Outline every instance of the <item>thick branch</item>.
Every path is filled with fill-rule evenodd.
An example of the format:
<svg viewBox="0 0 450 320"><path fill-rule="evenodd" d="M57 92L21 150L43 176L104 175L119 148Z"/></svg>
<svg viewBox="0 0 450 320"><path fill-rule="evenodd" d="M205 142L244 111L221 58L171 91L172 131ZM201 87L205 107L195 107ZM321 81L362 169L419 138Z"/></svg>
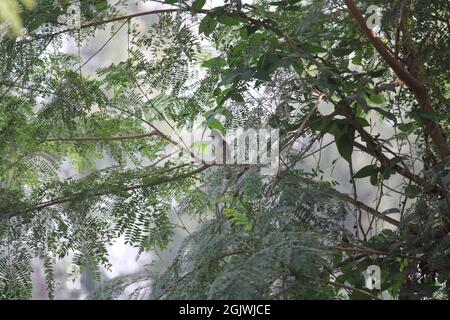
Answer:
<svg viewBox="0 0 450 320"><path fill-rule="evenodd" d="M351 14L363 32L364 32L378 52L404 83L414 91L421 90L422 84L408 72L408 71L398 60L393 57L382 42L377 38L375 32L368 27L365 19L360 12L355 3L351 0L344 0Z"/></svg>
<svg viewBox="0 0 450 320"><path fill-rule="evenodd" d="M393 165L391 168L396 172L420 186L423 187L426 192L431 192L435 187L435 186L422 178L414 174L410 171L398 165ZM353 145L359 149L373 156L382 163L389 166L389 160L384 154L380 153L375 153L369 150L368 148L357 142L354 142Z"/></svg>
<svg viewBox="0 0 450 320"><path fill-rule="evenodd" d="M436 188L435 186L422 178L414 174L407 169L402 167L397 164L391 165L391 160L383 154L375 143L372 136L366 131L362 127L359 123L353 120L348 120L361 136L368 146L366 147L356 141L352 143L359 149L373 156L384 165L389 166L396 172L400 174L406 178L414 182L425 189L425 191L429 192Z"/></svg>
<svg viewBox="0 0 450 320"><path fill-rule="evenodd" d="M355 4L352 0L344 0L350 12L354 19L381 56L402 81L406 84L415 95L418 103L424 111L429 112L433 111L431 100L424 85L419 79L415 77L390 53L382 42L378 39L376 35L367 25L366 21ZM439 124L434 121L427 120L425 124L427 130L434 143L441 158L444 158L450 155L450 150L445 136Z"/></svg>
<svg viewBox="0 0 450 320"><path fill-rule="evenodd" d="M388 216L361 202L356 200L351 197L332 188L329 188L328 191L334 195L342 200L351 204L384 221L389 223L397 227L400 227L400 222ZM303 177L298 177L300 181L301 181L307 184L311 184L315 182Z"/></svg>

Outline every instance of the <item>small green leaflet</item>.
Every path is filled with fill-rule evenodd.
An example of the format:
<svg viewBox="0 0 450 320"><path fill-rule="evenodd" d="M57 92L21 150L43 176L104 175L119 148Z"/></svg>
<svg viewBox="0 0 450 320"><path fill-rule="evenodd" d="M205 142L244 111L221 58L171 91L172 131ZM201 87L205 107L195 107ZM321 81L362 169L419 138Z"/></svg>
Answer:
<svg viewBox="0 0 450 320"><path fill-rule="evenodd" d="M107 8L108 4L107 0L102 0L104 1L101 1L95 4L96 9L99 10L105 10Z"/></svg>
<svg viewBox="0 0 450 320"><path fill-rule="evenodd" d="M247 232L251 231L252 227L247 215L244 214L234 209L229 208L225 208L227 209L224 209L224 215L237 225L243 226L245 231Z"/></svg>

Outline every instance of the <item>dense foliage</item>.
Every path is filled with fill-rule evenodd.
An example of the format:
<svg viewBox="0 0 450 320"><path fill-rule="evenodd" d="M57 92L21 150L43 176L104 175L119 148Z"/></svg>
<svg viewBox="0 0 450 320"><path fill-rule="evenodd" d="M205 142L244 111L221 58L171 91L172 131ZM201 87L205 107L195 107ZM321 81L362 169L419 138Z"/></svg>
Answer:
<svg viewBox="0 0 450 320"><path fill-rule="evenodd" d="M81 28L68 28L58 19L75 2L50 0L10 1L11 7L23 8L1 35L0 59L0 299L30 298L32 294L31 260L38 257L43 262L50 299L55 290L54 265L59 260L71 254L74 278L89 270L97 281L101 278L101 267L110 268L107 246L120 238L141 252L167 248L178 225L171 220L172 212L198 220L198 228L186 236L171 266L159 274L151 268L143 274L114 280L90 297L106 299L119 297L128 287L144 281L130 296L158 299L251 299L376 299L383 297L407 299L447 298L450 288L450 154L449 55L450 9L447 1L425 0L399 0L343 1L311 0L255 1L250 4L230 0L209 9L205 0L185 1L142 1L161 4L159 9L125 15L127 1L83 0L80 5L82 21ZM195 129L199 124L203 131L210 129L226 133L239 129L268 127L279 129L280 167L274 176L262 176L259 165L219 165L194 162L196 146L184 145L179 133ZM122 30L127 30L126 59L88 73L83 69ZM63 53L66 36L74 39L79 49L101 29L111 34L89 59ZM362 273L373 264L381 267L381 290L367 290ZM382 19L374 30L369 29L366 10L369 5L377 5ZM70 161L80 174L75 177L63 177L60 166ZM100 169L97 160L107 157L114 164ZM375 194L375 202L360 194L363 187ZM137 16L151 21L145 28L136 21ZM21 24L27 32L19 34Z"/></svg>

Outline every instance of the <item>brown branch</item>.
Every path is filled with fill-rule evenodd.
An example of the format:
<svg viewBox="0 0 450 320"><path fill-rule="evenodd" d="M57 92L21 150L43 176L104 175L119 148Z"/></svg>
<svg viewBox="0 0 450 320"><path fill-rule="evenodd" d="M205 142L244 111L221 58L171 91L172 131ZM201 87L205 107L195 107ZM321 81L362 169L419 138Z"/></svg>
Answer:
<svg viewBox="0 0 450 320"><path fill-rule="evenodd" d="M22 211L11 212L0 216L1 219L5 219L9 218L34 211L40 210L57 205L71 202L77 199L77 195L68 196L47 201L36 205L31 208L26 209ZM204 166L184 174L174 176L164 180L153 181L153 182L135 185L123 188L120 191L124 192L147 188L163 184L190 177L203 171L210 167L210 165L204 165ZM88 195L88 197L97 197L112 194L117 191L100 191Z"/></svg>
<svg viewBox="0 0 450 320"><path fill-rule="evenodd" d="M29 38L25 38L17 42L17 44L28 43L43 38L52 37L66 33L88 28L119 21L126 20L138 17L155 14L172 13L179 12L181 9L170 8L165 9L152 10L134 13L129 15L119 16L108 19L93 22L81 25L79 29L77 28L69 28L61 30L56 32L44 34L35 35Z"/></svg>
<svg viewBox="0 0 450 320"><path fill-rule="evenodd" d="M48 138L43 141L46 142L50 142L71 141L79 141L83 142L88 141L120 141L124 140L139 139L154 136L158 136L159 134L160 133L154 131L148 133L131 135L127 136L123 136L103 137L99 136L89 137L58 137Z"/></svg>
<svg viewBox="0 0 450 320"><path fill-rule="evenodd" d="M321 93L318 97L316 102L314 106L307 116L305 117L300 126L295 132L291 142L287 145L287 149L286 154L289 154L295 142L299 137L304 128L305 128L311 117L316 111L321 103L324 96L325 95Z"/></svg>
<svg viewBox="0 0 450 320"><path fill-rule="evenodd" d="M324 284L326 284L338 287L344 289L360 293L372 299L377 300L383 300L376 296L364 290L347 285L322 279L307 275L300 275L306 278L308 278L312 280L316 280Z"/></svg>
<svg viewBox="0 0 450 320"><path fill-rule="evenodd" d="M437 187L424 179L412 173L411 171L396 164L390 167L396 172L420 186L423 187L426 192L430 192ZM375 151L371 150L367 147L357 142L353 142L353 145L359 149L373 156L378 160L385 165L389 165L390 159L380 152Z"/></svg>
<svg viewBox="0 0 450 320"><path fill-rule="evenodd" d="M353 0L344 0L351 14L363 32L365 33L369 40L381 56L396 74L410 89L415 95L417 101L423 110L427 112L433 112L432 102L425 87L420 78L417 78L400 63L389 51L385 46L377 37L375 33L367 26L366 22ZM439 124L434 121L426 120L425 125L428 132L433 141L440 156L444 158L450 155L450 151L447 140ZM411 70L414 74L418 76L417 70ZM413 64L417 66L417 60L413 60ZM417 59L414 56L413 59Z"/></svg>
<svg viewBox="0 0 450 320"><path fill-rule="evenodd" d="M354 206L355 210L354 212L356 216L356 210L358 214L357 222L356 220L355 225L355 226L359 227L360 230L363 236L364 241L367 241L367 236L369 232L369 228L366 233L362 221L362 211L360 207ZM357 201L358 197L358 191L355 179L353 178L354 176L353 163L352 158L349 164L349 168L351 180L353 196L353 200Z"/></svg>
<svg viewBox="0 0 450 320"><path fill-rule="evenodd" d="M360 27L383 58L405 84L415 93L417 100L424 111L433 111L432 104L425 87L420 80L415 78L389 51L384 45L376 36L374 32L368 27L364 18L352 0L345 0L346 3L352 15ZM297 51L305 53L302 45L290 37L280 28L265 20L261 20L252 18L240 11L230 11L225 13L227 15L242 18L255 25L257 25L273 32L284 39L288 45ZM89 23L81 26L81 29L92 27L113 22L152 14L169 13L179 12L180 10L189 11L196 13L208 14L212 10L193 10L187 6L186 8L151 10L112 18L105 20ZM434 121L426 120L426 127L441 157L444 158L450 155L450 150L446 139L439 124ZM51 37L71 31L75 31L78 29L66 29L54 33L41 35L28 39L22 41L32 41L44 37ZM310 59L320 66L312 55Z"/></svg>
<svg viewBox="0 0 450 320"><path fill-rule="evenodd" d="M397 164L392 165L391 161L380 149L377 143L372 136L372 135L365 130L360 123L353 119L350 113L341 112L340 114L346 117L346 121L360 134L361 138L367 145L367 147L355 141L353 143L357 148L371 155L379 161L384 165L392 168L396 172L408 179L415 182L415 183L424 188L425 191L430 192L436 189L434 185L422 178L414 174L407 169L402 167Z"/></svg>
<svg viewBox="0 0 450 320"><path fill-rule="evenodd" d="M377 37L374 31L368 27L365 19L360 12L355 3L351 0L344 0L351 14L361 29L366 35L369 39L369 40L383 58L399 77L407 86L413 89L413 91L420 90L422 85L417 79L412 76L400 62L391 55L385 46Z"/></svg>
<svg viewBox="0 0 450 320"><path fill-rule="evenodd" d="M344 247L332 246L334 247L329 247L332 249L338 251L346 252L359 253L368 255L385 256L392 256L392 254L388 252L385 252L377 250L360 248ZM395 255L395 257L414 260L415 261L421 261L422 259L423 258L413 256L403 255Z"/></svg>
<svg viewBox="0 0 450 320"><path fill-rule="evenodd" d="M304 278L319 282L325 284L335 286L344 289L360 293L366 296L376 300L381 300L381 299L374 295L364 290L347 285L334 282L316 277L311 275L300 273L285 265L285 266L292 275L298 280L300 280L300 278Z"/></svg>
<svg viewBox="0 0 450 320"><path fill-rule="evenodd" d="M352 198L352 197L338 191L332 188L329 188L328 191L332 194L344 201L349 203L359 208L376 217L397 227L400 227L400 222L386 215L363 203ZM314 182L313 181L303 177L298 177L298 179L304 183L309 184L313 184Z"/></svg>

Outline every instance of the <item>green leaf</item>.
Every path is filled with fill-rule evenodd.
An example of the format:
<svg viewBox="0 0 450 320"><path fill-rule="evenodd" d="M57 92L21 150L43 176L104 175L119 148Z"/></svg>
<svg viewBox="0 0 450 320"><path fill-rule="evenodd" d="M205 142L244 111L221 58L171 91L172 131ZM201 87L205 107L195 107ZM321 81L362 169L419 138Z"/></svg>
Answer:
<svg viewBox="0 0 450 320"><path fill-rule="evenodd" d="M271 79L270 74L264 70L256 70L256 71L253 75L254 78L264 82L272 80Z"/></svg>
<svg viewBox="0 0 450 320"><path fill-rule="evenodd" d="M410 122L412 123L400 124L397 126L400 131L405 132L410 132L413 128L414 130L415 124L416 123Z"/></svg>
<svg viewBox="0 0 450 320"><path fill-rule="evenodd" d="M405 188L405 193L407 196L407 197L412 199L415 198L422 193L422 189L418 186L414 185L411 185Z"/></svg>
<svg viewBox="0 0 450 320"><path fill-rule="evenodd" d="M361 93L357 95L355 99L358 105L367 113L369 111L369 107L367 103L366 96L365 94Z"/></svg>
<svg viewBox="0 0 450 320"><path fill-rule="evenodd" d="M225 102L226 101L232 96L234 92L233 88L226 88L225 90L221 91L218 95L216 99L218 106L222 106Z"/></svg>
<svg viewBox="0 0 450 320"><path fill-rule="evenodd" d="M370 126L370 124L365 118L358 117L355 119L362 127L366 127Z"/></svg>
<svg viewBox="0 0 450 320"><path fill-rule="evenodd" d="M240 30L240 35L242 39L246 40L260 28L257 26L250 25L249 27L248 25L243 27Z"/></svg>
<svg viewBox="0 0 450 320"><path fill-rule="evenodd" d="M251 231L252 228L251 223L246 215L234 209L229 208L225 208L227 209L224 209L224 213L225 217L229 218L231 221L237 225L243 226L245 231L247 232Z"/></svg>
<svg viewBox="0 0 450 320"><path fill-rule="evenodd" d="M355 174L353 178L357 179L362 178L368 177L378 173L380 169L375 165L369 165L365 167L364 167Z"/></svg>
<svg viewBox="0 0 450 320"><path fill-rule="evenodd" d="M243 102L245 101L242 95L238 92L233 90L231 94L231 99L234 101L239 102Z"/></svg>
<svg viewBox="0 0 450 320"><path fill-rule="evenodd" d="M433 121L439 121L440 119L440 115L434 112L422 111L414 111L409 113L409 116L418 121L428 120Z"/></svg>
<svg viewBox="0 0 450 320"><path fill-rule="evenodd" d="M208 15L206 15L202 20L199 25L199 31L200 35L202 33L206 35L204 36L209 36L215 29L217 25L217 23L216 19Z"/></svg>
<svg viewBox="0 0 450 320"><path fill-rule="evenodd" d="M227 73L223 76L221 82L217 85L220 86L225 85L235 80L239 79L244 80L248 80L251 78L254 73L254 69L250 68L245 68L243 69L238 69L232 70Z"/></svg>
<svg viewBox="0 0 450 320"><path fill-rule="evenodd" d="M239 19L235 17L233 17L226 15L219 15L217 18L218 22L225 25L231 26L238 25L242 20Z"/></svg>
<svg viewBox="0 0 450 320"><path fill-rule="evenodd" d="M239 56L239 55L243 54L243 52L247 49L249 45L248 41L241 41L237 43L236 43L232 50L232 54L235 56Z"/></svg>
<svg viewBox="0 0 450 320"><path fill-rule="evenodd" d="M370 76L374 78L377 78L382 76L386 71L386 69L380 69L382 70L377 70L370 73Z"/></svg>
<svg viewBox="0 0 450 320"><path fill-rule="evenodd" d="M356 56L352 59L352 63L355 65L363 66L361 65L363 65L362 61L362 57L358 56Z"/></svg>
<svg viewBox="0 0 450 320"><path fill-rule="evenodd" d="M192 5L192 9L197 10L198 10L202 9L206 2L206 0L195 0Z"/></svg>
<svg viewBox="0 0 450 320"><path fill-rule="evenodd" d="M373 110L379 113L386 118L394 122L395 124L397 121L397 117L393 114L380 108L376 107L369 107L370 110Z"/></svg>
<svg viewBox="0 0 450 320"><path fill-rule="evenodd" d="M301 62L294 62L293 61L292 66L296 73L300 76L302 76L302 75L304 71L304 70L303 66Z"/></svg>
<svg viewBox="0 0 450 320"><path fill-rule="evenodd" d="M302 46L305 51L309 53L323 53L327 52L327 50L319 46L311 44L306 43L302 45Z"/></svg>
<svg viewBox="0 0 450 320"><path fill-rule="evenodd" d="M317 118L319 119L314 119L311 124L310 127L313 132L319 131L319 132L323 133L327 132L333 121L328 118Z"/></svg>
<svg viewBox="0 0 450 320"><path fill-rule="evenodd" d="M377 186L379 182L379 174L377 173L378 174L373 174L370 178L370 182L373 186Z"/></svg>
<svg viewBox="0 0 450 320"><path fill-rule="evenodd" d="M350 163L353 151L353 144L355 131L352 129L348 127L348 129L347 130L338 132L335 136L335 142L338 150L341 156Z"/></svg>
<svg viewBox="0 0 450 320"><path fill-rule="evenodd" d="M376 105L381 105L385 103L386 101L384 95L380 93L380 94L373 95L369 95L368 98L369 102Z"/></svg>
<svg viewBox="0 0 450 320"><path fill-rule="evenodd" d="M214 118L209 118L207 122L209 128L214 129L222 133L224 133L224 128L221 122L218 120Z"/></svg>
<svg viewBox="0 0 450 320"><path fill-rule="evenodd" d="M208 68L217 67L222 67L226 65L227 65L227 63L225 59L221 57L216 57L203 62L202 67Z"/></svg>
<svg viewBox="0 0 450 320"><path fill-rule="evenodd" d="M265 54L260 60L258 64L260 69L270 74L274 72L278 67L282 65L283 61L282 60L282 56L275 54Z"/></svg>
<svg viewBox="0 0 450 320"><path fill-rule="evenodd" d="M347 56L353 52L354 50L350 48L336 48L332 50L332 54L337 57L342 57Z"/></svg>
<svg viewBox="0 0 450 320"><path fill-rule="evenodd" d="M96 9L100 11L103 10L104 10L108 7L108 3L107 0L102 0L104 1L101 1L95 4Z"/></svg>

